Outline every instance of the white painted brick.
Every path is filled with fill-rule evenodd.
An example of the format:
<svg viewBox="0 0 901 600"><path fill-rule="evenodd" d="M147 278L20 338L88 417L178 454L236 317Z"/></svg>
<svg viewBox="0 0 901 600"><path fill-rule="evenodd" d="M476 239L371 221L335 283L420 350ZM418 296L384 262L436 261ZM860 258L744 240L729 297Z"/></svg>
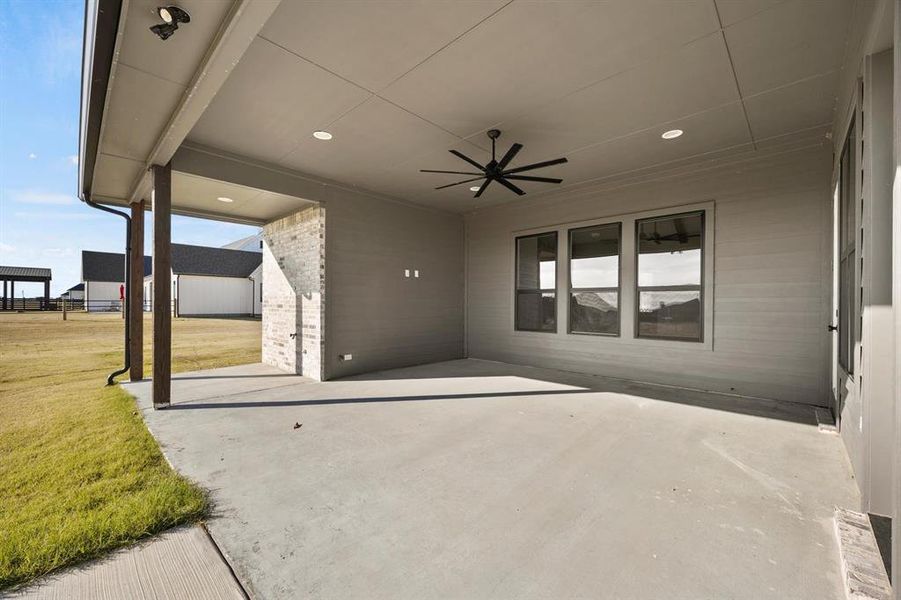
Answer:
<svg viewBox="0 0 901 600"><path fill-rule="evenodd" d="M263 228L263 278L264 282L262 308L262 359L264 363L318 380L323 378L325 243L325 208L314 206L268 224Z"/></svg>

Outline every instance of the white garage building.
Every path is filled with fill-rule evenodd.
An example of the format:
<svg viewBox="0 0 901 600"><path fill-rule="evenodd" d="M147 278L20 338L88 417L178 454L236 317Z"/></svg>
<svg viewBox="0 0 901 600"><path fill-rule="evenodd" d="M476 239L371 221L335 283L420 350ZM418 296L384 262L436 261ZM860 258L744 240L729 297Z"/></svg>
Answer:
<svg viewBox="0 0 901 600"><path fill-rule="evenodd" d="M81 267L84 305L86 311L118 311L122 309L121 296L121 288L124 284L125 254L83 250ZM150 256L143 256L144 276L151 276L152 261Z"/></svg>
<svg viewBox="0 0 901 600"><path fill-rule="evenodd" d="M173 315L180 316L240 315L260 315L262 294L262 253L224 248L215 248L182 244L171 244L172 262L171 276ZM149 275L144 282L144 310L152 310L153 284Z"/></svg>

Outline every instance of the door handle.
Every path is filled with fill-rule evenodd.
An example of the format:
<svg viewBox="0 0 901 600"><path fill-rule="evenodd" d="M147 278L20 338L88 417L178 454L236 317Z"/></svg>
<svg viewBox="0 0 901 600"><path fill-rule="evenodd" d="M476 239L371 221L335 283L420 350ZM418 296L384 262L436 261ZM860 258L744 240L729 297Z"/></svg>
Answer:
<svg viewBox="0 0 901 600"><path fill-rule="evenodd" d="M838 326L833 325L829 325L828 324L827 329L829 332L833 332L838 330Z"/></svg>

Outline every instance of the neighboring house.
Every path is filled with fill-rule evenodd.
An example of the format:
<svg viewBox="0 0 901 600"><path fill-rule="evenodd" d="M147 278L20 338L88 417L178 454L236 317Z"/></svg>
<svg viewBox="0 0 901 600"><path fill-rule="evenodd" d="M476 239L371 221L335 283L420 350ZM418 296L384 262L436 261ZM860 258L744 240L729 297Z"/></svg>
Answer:
<svg viewBox="0 0 901 600"><path fill-rule="evenodd" d="M166 261L172 212L263 226L263 362L318 380L467 357L715 392L735 411L771 411L782 402L835 415L861 494L858 510L901 518L893 497L901 487L901 334L901 273L901 201L901 111L899 107L901 7L900 1L495 2L370 3L375 9L351 11L337 2L285 2L191 3L191 22L168 41L154 40L145 3L87 1L78 192L85 199L139 211L152 200L161 235L154 239ZM714 446L710 447L784 500L791 488ZM168 404L168 380L154 387L155 406ZM161 343L154 363L163 374L170 357ZM157 332L167 332L168 313L159 310ZM502 129L496 152L485 133ZM901 561L901 530L896 531L893 555Z"/></svg>
<svg viewBox="0 0 901 600"><path fill-rule="evenodd" d="M179 244L171 244L172 264L171 275L173 314L183 316L239 315L260 315L262 308L262 254L257 252ZM153 284L151 276L144 280L144 300L145 310L152 310Z"/></svg>
<svg viewBox="0 0 901 600"><path fill-rule="evenodd" d="M255 252L262 252L263 246L262 230L258 233L235 241L222 246L222 248Z"/></svg>
<svg viewBox="0 0 901 600"><path fill-rule="evenodd" d="M85 285L83 282L75 285L71 287L67 290L61 294L61 297L71 300L84 300L84 293Z"/></svg>
<svg viewBox="0 0 901 600"><path fill-rule="evenodd" d="M121 292L125 277L125 254L83 250L81 266L84 306L85 310L97 312L108 311L117 311L122 309ZM150 256L143 256L144 276L151 274L152 261Z"/></svg>

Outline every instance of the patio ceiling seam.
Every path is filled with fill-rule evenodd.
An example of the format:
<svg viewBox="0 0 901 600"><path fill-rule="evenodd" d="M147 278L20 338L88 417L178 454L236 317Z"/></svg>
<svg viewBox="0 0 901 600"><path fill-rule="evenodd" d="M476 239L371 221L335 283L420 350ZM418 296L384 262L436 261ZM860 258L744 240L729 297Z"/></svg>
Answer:
<svg viewBox="0 0 901 600"><path fill-rule="evenodd" d="M611 179L634 173L639 174L643 172L653 171L670 164L682 162L694 163L704 156L713 155L741 147L749 143L745 142L690 155L667 161L660 162L638 168L612 173L598 178L582 180L571 184L563 184L558 187L531 193L532 197L549 197L580 186L596 184ZM662 126L677 121L669 121L650 127L579 148L568 153L572 155L589 149L661 127ZM830 126L829 122L761 139L757 143L789 136L802 132L815 130L821 127ZM813 147L820 146L823 142L810 143L777 152L767 152L766 157ZM682 118L694 117L736 103L731 102L723 105L695 113ZM438 197L439 193L432 191L429 196ZM753 143L753 151L759 151L758 145Z"/></svg>
<svg viewBox="0 0 901 600"><path fill-rule="evenodd" d="M590 196L597 194L599 189L609 191L652 182L665 180L690 174L700 173L734 165L739 165L760 159L760 155L749 156L745 153L741 155L729 155L720 159L714 158L705 163L691 160L703 155L696 155L650 166L618 173L555 188L547 191L530 194L531 198L522 200L520 204L524 205L556 198L562 195L575 199L581 194ZM770 158L792 153L823 145L823 141L766 153L765 157ZM504 209L506 203L481 207L462 213L466 215L473 215L496 209ZM666 165L687 160L687 164L680 165L669 171L658 170ZM654 173L642 175L642 170L657 169ZM617 180L619 178L633 173L632 178ZM721 152L730 148L724 148L710 153Z"/></svg>
<svg viewBox="0 0 901 600"><path fill-rule="evenodd" d="M725 48L733 78L736 91L740 100L747 130L753 148L757 151L757 146L747 109L737 75L734 62L727 38L726 37L719 9L716 0L711 0L713 4L719 26L720 35Z"/></svg>
<svg viewBox="0 0 901 600"><path fill-rule="evenodd" d="M258 38L273 45L297 58L318 68L370 94L367 98L355 104L327 122L322 125L327 129L361 106L375 98L379 99L444 132L463 141L468 141L463 137L404 107L379 94L380 93L349 79L330 69L308 58L301 55L259 33ZM293 146L276 160L280 162L293 153L301 146L302 141ZM485 151L485 145L472 143Z"/></svg>

